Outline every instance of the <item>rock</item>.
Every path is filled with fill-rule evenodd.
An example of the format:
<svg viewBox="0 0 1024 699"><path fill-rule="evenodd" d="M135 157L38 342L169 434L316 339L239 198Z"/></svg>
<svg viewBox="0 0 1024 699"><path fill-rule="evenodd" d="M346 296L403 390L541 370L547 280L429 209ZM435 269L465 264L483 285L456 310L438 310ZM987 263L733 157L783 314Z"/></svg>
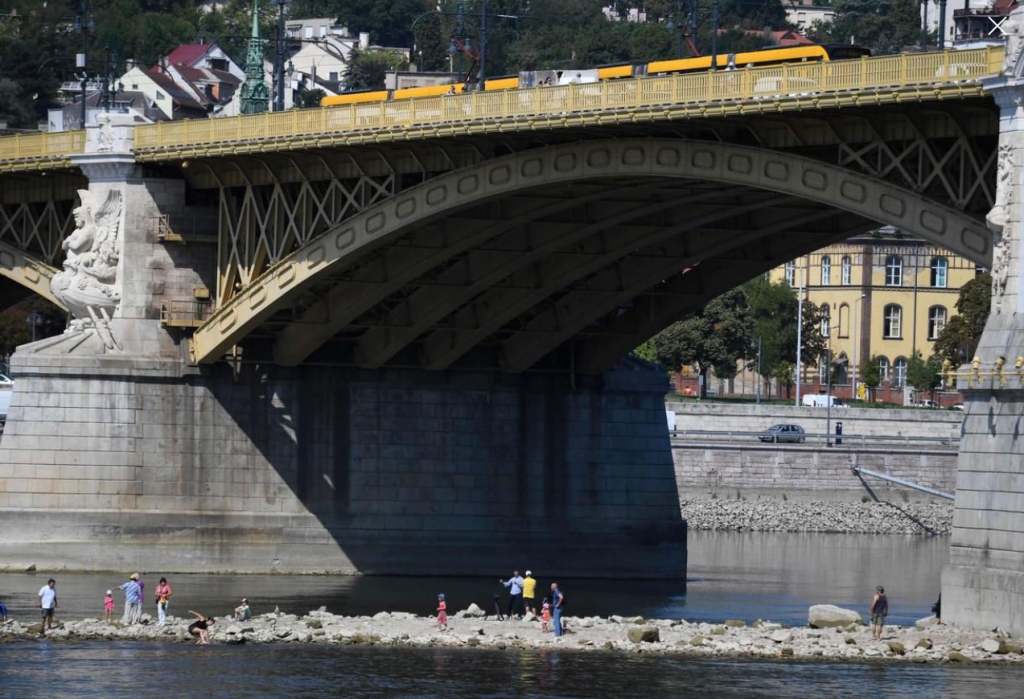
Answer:
<svg viewBox="0 0 1024 699"><path fill-rule="evenodd" d="M793 639L793 634L787 630L780 629L773 632L770 636L771 640L777 643L791 643Z"/></svg>
<svg viewBox="0 0 1024 699"><path fill-rule="evenodd" d="M896 641L891 641L886 644L891 652L897 655L902 655L905 653L905 649L904 645L900 642Z"/></svg>
<svg viewBox="0 0 1024 699"><path fill-rule="evenodd" d="M708 640L705 637L697 635L690 639L689 645L697 647L704 646Z"/></svg>
<svg viewBox="0 0 1024 699"><path fill-rule="evenodd" d="M925 638L918 641L916 647L926 650L931 650L933 647L933 642L929 639Z"/></svg>
<svg viewBox="0 0 1024 699"><path fill-rule="evenodd" d="M530 622L537 621L538 617L532 613L528 612L523 616L523 621Z"/></svg>
<svg viewBox="0 0 1024 699"><path fill-rule="evenodd" d="M314 619L310 619L305 622L308 627L314 629L322 629L322 622Z"/></svg>
<svg viewBox="0 0 1024 699"><path fill-rule="evenodd" d="M390 620L391 616L389 612L379 612L372 617L373 621L385 621Z"/></svg>
<svg viewBox="0 0 1024 699"><path fill-rule="evenodd" d="M948 655L948 659L952 662L967 663L972 663L971 659L967 656L957 651L950 651Z"/></svg>
<svg viewBox="0 0 1024 699"><path fill-rule="evenodd" d="M1008 653L1007 643L1000 639L985 639L980 645L981 650L991 654L995 654L1004 655Z"/></svg>
<svg viewBox="0 0 1024 699"><path fill-rule="evenodd" d="M479 606L472 602L467 609L462 611L461 615L465 617L476 618L484 617L485 613Z"/></svg>
<svg viewBox="0 0 1024 699"><path fill-rule="evenodd" d="M724 635L728 632L725 626L714 626L711 630L711 635Z"/></svg>
<svg viewBox="0 0 1024 699"><path fill-rule="evenodd" d="M1006 645L1008 653L1019 655L1024 654L1024 648L1022 645L1010 642L1009 641Z"/></svg>
<svg viewBox="0 0 1024 699"><path fill-rule="evenodd" d="M920 619L915 622L915 627L920 630L923 630L931 627L937 624L938 622L937 618L934 615Z"/></svg>
<svg viewBox="0 0 1024 699"><path fill-rule="evenodd" d="M475 647L479 646L481 642L479 638L475 637L470 637L467 641L467 645L472 646L470 647Z"/></svg>
<svg viewBox="0 0 1024 699"><path fill-rule="evenodd" d="M627 635L630 641L634 643L655 643L660 641L660 633L658 627L654 626L635 626L627 630Z"/></svg>
<svg viewBox="0 0 1024 699"><path fill-rule="evenodd" d="M614 649L614 645L612 641L608 640L602 645L603 650L612 650Z"/></svg>
<svg viewBox="0 0 1024 699"><path fill-rule="evenodd" d="M856 639L851 636L847 636L844 640L844 642L848 645L855 645L857 644Z"/></svg>
<svg viewBox="0 0 1024 699"><path fill-rule="evenodd" d="M823 628L840 626L844 627L852 623L857 623L862 621L861 615L856 611L845 609L832 605L814 605L809 608L808 617L808 622L811 627L816 628Z"/></svg>
<svg viewBox="0 0 1024 699"><path fill-rule="evenodd" d="M781 649L781 657L792 657L794 654L793 648L789 647L785 647Z"/></svg>
<svg viewBox="0 0 1024 699"><path fill-rule="evenodd" d="M638 625L645 625L646 623L645 619L640 616L633 617L624 619L625 623L633 624Z"/></svg>
<svg viewBox="0 0 1024 699"><path fill-rule="evenodd" d="M34 564L30 564L25 570L25 572L32 572L36 571L36 565Z"/></svg>
<svg viewBox="0 0 1024 699"><path fill-rule="evenodd" d="M726 627L735 628L743 628L747 626L746 622L741 620L735 620L731 619L725 621L724 624Z"/></svg>

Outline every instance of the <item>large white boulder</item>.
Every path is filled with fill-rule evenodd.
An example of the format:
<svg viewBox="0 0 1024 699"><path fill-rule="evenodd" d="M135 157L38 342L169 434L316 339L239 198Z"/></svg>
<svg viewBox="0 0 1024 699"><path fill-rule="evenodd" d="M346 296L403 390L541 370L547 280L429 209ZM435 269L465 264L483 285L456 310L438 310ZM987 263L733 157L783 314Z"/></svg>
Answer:
<svg viewBox="0 0 1024 699"><path fill-rule="evenodd" d="M808 619L809 625L814 628L845 627L852 623L862 623L862 617L858 612L833 605L814 605L809 608Z"/></svg>

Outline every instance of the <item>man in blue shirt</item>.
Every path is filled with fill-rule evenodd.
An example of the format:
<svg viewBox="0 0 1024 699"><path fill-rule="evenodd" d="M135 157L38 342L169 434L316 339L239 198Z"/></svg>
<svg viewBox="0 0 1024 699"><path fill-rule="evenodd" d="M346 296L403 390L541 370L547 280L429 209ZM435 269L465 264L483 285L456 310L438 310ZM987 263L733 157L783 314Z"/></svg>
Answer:
<svg viewBox="0 0 1024 699"><path fill-rule="evenodd" d="M124 590L126 595L125 604L125 610L123 618L123 624L128 625L138 623L141 619L142 604L143 598L142 588L139 583L137 574L131 574L129 581L119 586L119 589Z"/></svg>
<svg viewBox="0 0 1024 699"><path fill-rule="evenodd" d="M523 599L522 592L524 581L516 569L512 577L507 581L500 581L506 588L510 588L510 598L507 615L510 619L515 609L517 616L521 621L523 614Z"/></svg>
<svg viewBox="0 0 1024 699"><path fill-rule="evenodd" d="M564 595L558 587L557 581L551 584L551 598L553 625L553 632L556 637L562 636L563 629L562 628L561 618L564 599Z"/></svg>

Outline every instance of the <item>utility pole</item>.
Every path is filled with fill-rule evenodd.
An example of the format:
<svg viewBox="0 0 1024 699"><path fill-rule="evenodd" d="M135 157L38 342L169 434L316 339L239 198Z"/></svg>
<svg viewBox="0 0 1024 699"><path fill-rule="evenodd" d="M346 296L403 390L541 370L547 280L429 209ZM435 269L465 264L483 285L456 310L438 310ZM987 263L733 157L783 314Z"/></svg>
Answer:
<svg viewBox="0 0 1024 699"><path fill-rule="evenodd" d="M279 8L279 16L278 33L276 49L274 70L275 100L274 111L284 111L284 55L285 51L284 16L285 5L292 0L273 0L274 4L277 4Z"/></svg>
<svg viewBox="0 0 1024 699"><path fill-rule="evenodd" d="M929 0L922 0L922 20L920 40L921 44L921 51L923 52L927 51L927 47L928 43L927 39L928 15L928 6Z"/></svg>
<svg viewBox="0 0 1024 699"><path fill-rule="evenodd" d="M796 395L795 404L798 408L801 403L802 353L802 335L803 299L804 275L803 266L801 262L800 269L800 277L798 295L798 316L796 366Z"/></svg>
<svg viewBox="0 0 1024 699"><path fill-rule="evenodd" d="M487 0L482 0L481 11L481 17L479 33L479 40L480 44L479 53L479 91L483 92L485 90L486 72L487 34Z"/></svg>
<svg viewBox="0 0 1024 699"><path fill-rule="evenodd" d="M763 379L762 376L762 336L758 336L758 370L757 368L758 378L756 396L756 403L760 406L761 398L761 384Z"/></svg>
<svg viewBox="0 0 1024 699"><path fill-rule="evenodd" d="M858 326L860 325L859 304L866 298L866 294L861 294L854 304L854 315L856 319L853 323L853 367L851 383L851 402L857 398L857 382L858 360L859 345L858 344Z"/></svg>
<svg viewBox="0 0 1024 699"><path fill-rule="evenodd" d="M87 106L86 102L88 78L86 67L86 60L88 41L88 32L95 28L94 17L91 15L88 0L80 0L77 8L75 24L75 29L82 33L82 50L76 57L76 68L82 69L81 88L81 128L85 130L87 119Z"/></svg>
<svg viewBox="0 0 1024 699"><path fill-rule="evenodd" d="M830 422L832 387L832 358L831 335L831 326L830 324L828 329L827 360L827 387L826 402L827 406L826 427L826 446L831 448L831 427Z"/></svg>
<svg viewBox="0 0 1024 699"><path fill-rule="evenodd" d="M940 51L945 49L945 32L946 6L947 0L939 0L939 28L938 47Z"/></svg>
<svg viewBox="0 0 1024 699"><path fill-rule="evenodd" d="M717 43L719 19L719 0L713 0L712 9L712 70L717 70Z"/></svg>

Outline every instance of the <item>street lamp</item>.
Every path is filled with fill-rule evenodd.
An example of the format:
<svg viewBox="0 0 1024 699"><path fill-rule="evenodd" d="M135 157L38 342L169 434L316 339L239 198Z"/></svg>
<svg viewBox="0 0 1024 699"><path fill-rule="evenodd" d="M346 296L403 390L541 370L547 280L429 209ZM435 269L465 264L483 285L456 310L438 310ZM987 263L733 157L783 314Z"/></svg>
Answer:
<svg viewBox="0 0 1024 699"><path fill-rule="evenodd" d="M76 55L76 68L82 69L81 86L81 113L82 129L86 129L87 113L87 107L86 102L87 92L88 74L86 70L86 60L88 37L88 33L95 29L94 17L90 11L88 0L80 0L76 11L75 30L82 33L82 52Z"/></svg>
<svg viewBox="0 0 1024 699"><path fill-rule="evenodd" d="M759 405L761 401L761 384L763 379L762 376L762 336L759 336L757 342L757 358L758 366L757 370L758 376L756 396L756 403Z"/></svg>
<svg viewBox="0 0 1024 699"><path fill-rule="evenodd" d="M279 16L278 33L276 49L274 69L275 81L275 104L274 111L284 111L284 59L285 47L284 22L285 6L292 0L273 0L274 4L278 5L279 9Z"/></svg>
<svg viewBox="0 0 1024 699"><path fill-rule="evenodd" d="M853 347L853 358L851 394L851 401L857 398L857 381L858 359L858 352L859 348L858 341L858 326L860 325L859 304L866 298L866 294L861 294L859 298L855 301L854 306Z"/></svg>
<svg viewBox="0 0 1024 699"><path fill-rule="evenodd" d="M43 324L44 320L42 316L37 312L33 311L26 316L26 321L31 327L31 340L34 344L36 340L36 331L38 326Z"/></svg>
<svg viewBox="0 0 1024 699"><path fill-rule="evenodd" d="M681 23L677 25L674 17L674 13L670 13L667 21L666 28L671 32L675 32L678 28L677 37L676 55L679 59L683 57L683 24Z"/></svg>
<svg viewBox="0 0 1024 699"><path fill-rule="evenodd" d="M802 337L803 309L804 295L803 291L804 283L804 268L802 262L800 265L800 277L798 293L798 314L796 366L796 395L795 404L798 408L801 403L802 353Z"/></svg>

